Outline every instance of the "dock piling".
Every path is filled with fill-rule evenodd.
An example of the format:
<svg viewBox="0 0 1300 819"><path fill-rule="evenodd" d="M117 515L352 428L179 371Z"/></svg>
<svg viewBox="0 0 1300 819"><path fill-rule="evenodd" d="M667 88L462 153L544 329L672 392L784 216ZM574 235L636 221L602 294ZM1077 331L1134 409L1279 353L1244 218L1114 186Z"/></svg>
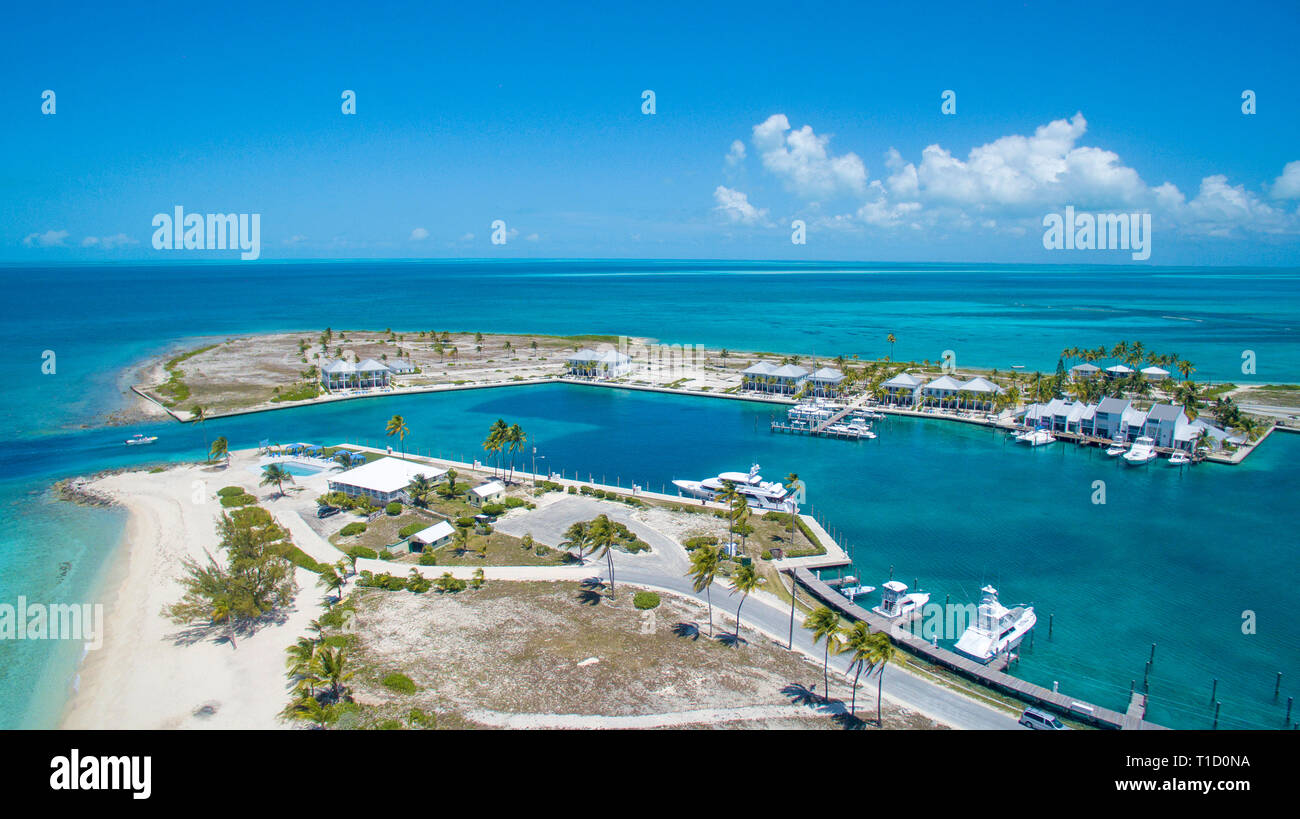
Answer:
<svg viewBox="0 0 1300 819"><path fill-rule="evenodd" d="M1220 712L1221 704L1220 702L1216 701L1215 706L1215 713L1213 726L1212 730L1217 730L1217 726L1219 721L1219 716Z"/></svg>
<svg viewBox="0 0 1300 819"><path fill-rule="evenodd" d="M1217 693L1218 678L1214 678L1213 683L1212 689L1212 693L1210 698L1210 702L1215 702Z"/></svg>
<svg viewBox="0 0 1300 819"><path fill-rule="evenodd" d="M1049 640L1053 637L1054 618L1054 613L1049 613Z"/></svg>
<svg viewBox="0 0 1300 819"><path fill-rule="evenodd" d="M1276 676L1275 685L1274 697L1275 701L1278 698L1280 690L1280 686L1282 679L1282 672L1278 671Z"/></svg>
<svg viewBox="0 0 1300 819"><path fill-rule="evenodd" d="M1287 702L1286 722L1289 723L1291 718L1292 708L1294 697L1289 696Z"/></svg>

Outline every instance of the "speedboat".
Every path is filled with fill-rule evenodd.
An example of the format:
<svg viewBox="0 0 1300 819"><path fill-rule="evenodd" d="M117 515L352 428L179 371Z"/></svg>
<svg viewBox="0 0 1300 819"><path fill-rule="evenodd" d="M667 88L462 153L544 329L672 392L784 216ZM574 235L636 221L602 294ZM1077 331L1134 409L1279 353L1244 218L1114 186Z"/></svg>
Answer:
<svg viewBox="0 0 1300 819"><path fill-rule="evenodd" d="M1125 442L1118 440L1114 440L1105 452L1105 456L1112 457L1122 455L1127 451L1128 447Z"/></svg>
<svg viewBox="0 0 1300 819"><path fill-rule="evenodd" d="M145 436L142 434L137 434L124 441L125 445L131 446L151 444L157 441L157 436Z"/></svg>
<svg viewBox="0 0 1300 819"><path fill-rule="evenodd" d="M1001 654L1015 649L1037 622L1033 606L1018 606L1008 609L998 601L997 590L990 585L981 589L984 595L977 611L975 622L967 627L954 646L956 651L981 663L987 663Z"/></svg>
<svg viewBox="0 0 1300 819"><path fill-rule="evenodd" d="M1122 456L1129 465L1145 465L1157 457L1154 438L1142 436L1135 440L1131 448Z"/></svg>
<svg viewBox="0 0 1300 819"><path fill-rule="evenodd" d="M906 585L898 581L890 580L881 587L882 599L880 604L872 609L875 614L891 619L905 617L909 617L920 610L930 599L930 593L908 593Z"/></svg>
<svg viewBox="0 0 1300 819"><path fill-rule="evenodd" d="M842 578L827 581L827 585L849 600L854 601L856 597L868 594L876 590L874 586L862 585L856 576L848 575Z"/></svg>
<svg viewBox="0 0 1300 819"><path fill-rule="evenodd" d="M764 482L759 473L760 466L754 463L748 473L732 472L722 472L717 476L700 481L674 480L673 484L681 491L704 500L715 500L724 490L727 483L733 484L737 492L748 501L750 506L771 510L788 510L791 504L787 488L779 482Z"/></svg>
<svg viewBox="0 0 1300 819"><path fill-rule="evenodd" d="M1047 430L1043 429L1030 430L1015 436L1017 441L1033 446L1039 446L1049 444L1056 440L1054 436Z"/></svg>
<svg viewBox="0 0 1300 819"><path fill-rule="evenodd" d="M1172 466L1183 466L1191 463L1191 458L1186 452L1175 452L1168 460L1168 464Z"/></svg>
<svg viewBox="0 0 1300 819"><path fill-rule="evenodd" d="M878 410L865 409L857 411L856 415L864 419L875 420L882 420L886 418L886 414Z"/></svg>

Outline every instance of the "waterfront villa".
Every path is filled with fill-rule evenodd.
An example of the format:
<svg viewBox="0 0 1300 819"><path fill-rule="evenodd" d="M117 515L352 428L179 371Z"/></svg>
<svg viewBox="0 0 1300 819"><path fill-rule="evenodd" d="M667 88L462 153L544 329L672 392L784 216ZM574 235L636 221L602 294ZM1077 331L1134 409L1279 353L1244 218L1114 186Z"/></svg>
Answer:
<svg viewBox="0 0 1300 819"><path fill-rule="evenodd" d="M1076 365L1070 368L1069 372L1071 380L1076 381L1085 380L1094 376L1102 370L1100 368L1090 363L1085 362Z"/></svg>
<svg viewBox="0 0 1300 819"><path fill-rule="evenodd" d="M942 407L955 405L961 408L991 410L993 397L1004 391L1001 387L982 377L975 377L963 382L949 375L942 375L921 387L921 394L927 399L936 399Z"/></svg>
<svg viewBox="0 0 1300 819"><path fill-rule="evenodd" d="M505 487L502 482L494 480L472 488L467 496L467 500L474 506L481 507L486 504L500 501L505 492Z"/></svg>
<svg viewBox="0 0 1300 819"><path fill-rule="evenodd" d="M1105 369L1105 372L1108 378L1126 377L1133 374L1135 370L1123 364L1117 364Z"/></svg>
<svg viewBox="0 0 1300 819"><path fill-rule="evenodd" d="M384 364L390 372L395 375L404 375L416 373L416 367L410 360L397 359L392 362Z"/></svg>
<svg viewBox="0 0 1300 819"><path fill-rule="evenodd" d="M1096 437L1115 439L1121 437L1121 425L1124 414L1132 404L1129 400L1112 397L1106 397L1097 406L1092 434Z"/></svg>
<svg viewBox="0 0 1300 819"><path fill-rule="evenodd" d="M632 364L629 356L614 349L601 353L584 348L570 356L567 361L568 375L579 377L601 379L615 378L628 374L632 369Z"/></svg>
<svg viewBox="0 0 1300 819"><path fill-rule="evenodd" d="M1023 424L1057 433L1064 432L1091 437L1131 442L1142 436L1151 437L1159 447L1192 451L1198 438L1204 433L1205 422L1190 422L1183 407L1175 404L1157 404L1146 411L1136 408L1127 400L1109 397L1096 404L1087 404L1058 398L1044 404L1030 404L1023 413Z"/></svg>
<svg viewBox="0 0 1300 819"><path fill-rule="evenodd" d="M1162 368L1155 366L1149 366L1139 371L1149 380L1154 381L1167 380L1170 376L1170 372Z"/></svg>
<svg viewBox="0 0 1300 819"><path fill-rule="evenodd" d="M884 382L882 386L885 391L887 401L902 406L914 405L919 398L923 380L909 373L904 372L896 375Z"/></svg>
<svg viewBox="0 0 1300 819"><path fill-rule="evenodd" d="M982 377L976 376L963 384L960 392L971 393L975 408L985 410L991 410L993 406L993 400L995 396L1005 391L1002 387Z"/></svg>
<svg viewBox="0 0 1300 819"><path fill-rule="evenodd" d="M822 367L811 373L807 378L807 391L812 395L819 397L838 397L840 393L840 386L846 376L839 370L829 367Z"/></svg>
<svg viewBox="0 0 1300 819"><path fill-rule="evenodd" d="M962 388L962 383L949 375L943 375L929 382L922 387L922 394L924 398L937 400L941 406L949 403L949 399L955 398L957 394Z"/></svg>
<svg viewBox="0 0 1300 819"><path fill-rule="evenodd" d="M329 362L320 368L320 382L325 389L330 391L339 389L380 387L389 386L393 372L389 367L374 359L369 358L356 364L339 359Z"/></svg>
<svg viewBox="0 0 1300 819"><path fill-rule="evenodd" d="M742 371L742 388L766 393L785 394L793 394L799 392L804 386L809 376L809 370L793 364L777 366L767 362L759 362Z"/></svg>
<svg viewBox="0 0 1300 819"><path fill-rule="evenodd" d="M394 501L409 502L406 491L416 476L422 475L430 481L434 481L446 474L446 470L429 465L408 461L394 456L375 460L361 466L330 476L328 483L329 492L338 491L352 497L367 497L378 506Z"/></svg>
<svg viewBox="0 0 1300 819"><path fill-rule="evenodd" d="M411 551L435 550L452 542L454 529L450 523L444 520L437 523L414 534L407 540Z"/></svg>

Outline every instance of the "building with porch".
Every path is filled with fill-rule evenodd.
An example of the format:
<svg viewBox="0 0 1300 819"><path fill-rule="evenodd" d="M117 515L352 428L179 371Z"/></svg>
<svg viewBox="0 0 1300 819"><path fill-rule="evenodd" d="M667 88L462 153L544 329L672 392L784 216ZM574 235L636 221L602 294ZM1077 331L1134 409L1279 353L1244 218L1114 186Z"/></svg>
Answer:
<svg viewBox="0 0 1300 819"><path fill-rule="evenodd" d="M426 464L414 462L394 457L384 457L331 476L328 480L328 489L332 492L341 492L351 497L367 497L376 505L383 505L393 501L409 503L410 499L406 491L417 476L422 475L432 483L446 474L446 470Z"/></svg>

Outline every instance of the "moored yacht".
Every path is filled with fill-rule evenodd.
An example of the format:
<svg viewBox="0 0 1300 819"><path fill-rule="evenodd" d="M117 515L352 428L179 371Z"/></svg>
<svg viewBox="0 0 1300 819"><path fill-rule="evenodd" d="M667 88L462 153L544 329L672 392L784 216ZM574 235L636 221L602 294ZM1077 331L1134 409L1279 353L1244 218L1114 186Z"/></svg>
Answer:
<svg viewBox="0 0 1300 819"><path fill-rule="evenodd" d="M997 590L990 585L982 588L984 596L977 610L976 621L965 630L955 645L956 651L981 663L987 663L1001 654L1015 649L1036 623L1036 616L1032 606L1018 606L1008 609L998 601Z"/></svg>
<svg viewBox="0 0 1300 819"><path fill-rule="evenodd" d="M1172 466L1183 466L1191 463L1191 458L1186 452L1176 452L1172 454L1168 460L1168 464Z"/></svg>
<svg viewBox="0 0 1300 819"><path fill-rule="evenodd" d="M1120 440L1114 440L1106 450L1105 455L1109 457L1115 457L1123 454L1128 450L1128 445L1124 442Z"/></svg>
<svg viewBox="0 0 1300 819"><path fill-rule="evenodd" d="M882 599L880 604L872 608L872 611L880 616L893 619L912 615L929 602L930 593L908 593L906 585L898 581L891 580L881 585Z"/></svg>
<svg viewBox="0 0 1300 819"><path fill-rule="evenodd" d="M724 472L715 477L700 481L674 480L673 484L680 490L693 496L707 500L716 500L718 495L722 493L727 482L734 484L738 493L747 499L751 506L771 510L788 510L792 504L788 491L784 485L778 482L764 482L759 473L760 466L754 463L748 473L732 472Z"/></svg>
<svg viewBox="0 0 1300 819"><path fill-rule="evenodd" d="M1131 448L1122 456L1129 465L1145 465L1157 457L1154 438L1142 436L1135 440Z"/></svg>
<svg viewBox="0 0 1300 819"><path fill-rule="evenodd" d="M1052 443L1057 439L1048 431L1044 429L1029 430L1015 436L1015 440L1035 447Z"/></svg>

